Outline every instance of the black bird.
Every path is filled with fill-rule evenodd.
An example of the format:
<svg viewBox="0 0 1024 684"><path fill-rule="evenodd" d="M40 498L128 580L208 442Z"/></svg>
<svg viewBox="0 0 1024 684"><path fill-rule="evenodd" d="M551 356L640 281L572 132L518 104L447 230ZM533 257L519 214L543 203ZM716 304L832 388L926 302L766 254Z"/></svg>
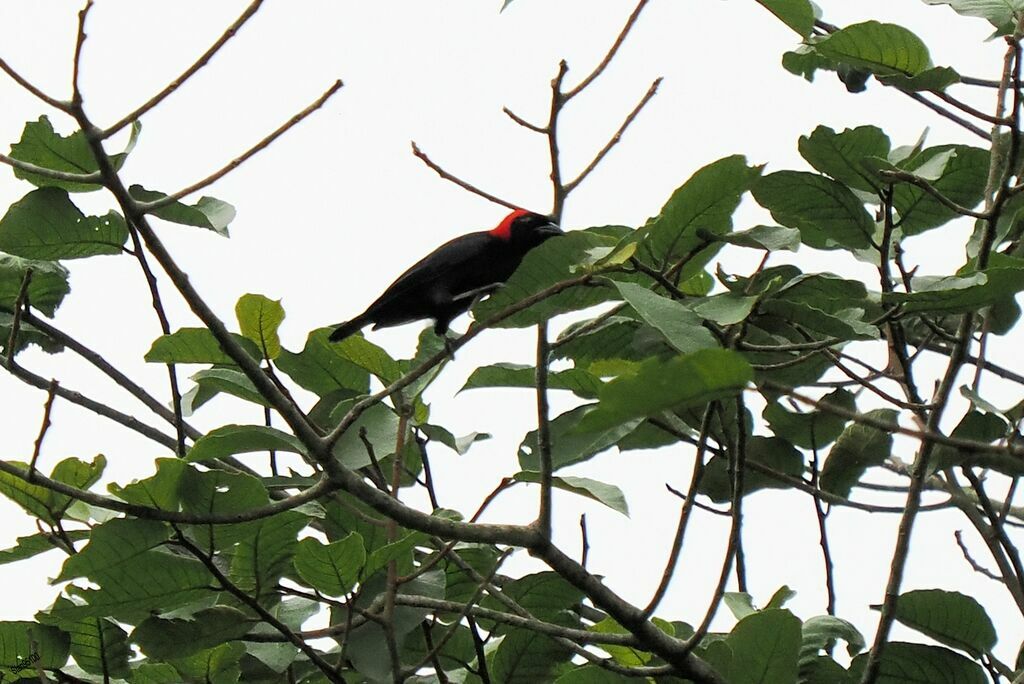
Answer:
<svg viewBox="0 0 1024 684"><path fill-rule="evenodd" d="M439 335L445 334L451 321L469 308L478 297L491 293L509 278L529 251L551 237L564 234L551 218L518 208L504 218L498 226L490 230L471 233L456 238L440 246L403 273L360 315L338 326L330 335L330 341L340 341L371 323L377 328L395 326L421 319L434 318L434 331Z"/></svg>

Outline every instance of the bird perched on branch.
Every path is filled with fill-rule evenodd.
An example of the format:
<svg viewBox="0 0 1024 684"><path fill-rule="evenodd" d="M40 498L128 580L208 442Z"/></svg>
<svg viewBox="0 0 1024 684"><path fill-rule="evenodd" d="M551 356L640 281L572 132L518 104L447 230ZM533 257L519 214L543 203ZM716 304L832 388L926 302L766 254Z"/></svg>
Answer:
<svg viewBox="0 0 1024 684"><path fill-rule="evenodd" d="M468 309L478 297L491 293L509 278L529 251L549 238L564 233L550 217L518 209L509 214L494 229L466 234L441 245L402 274L360 315L338 326L330 335L330 341L340 341L371 323L377 328L395 326L421 319L434 318L434 332L443 336L454 318Z"/></svg>

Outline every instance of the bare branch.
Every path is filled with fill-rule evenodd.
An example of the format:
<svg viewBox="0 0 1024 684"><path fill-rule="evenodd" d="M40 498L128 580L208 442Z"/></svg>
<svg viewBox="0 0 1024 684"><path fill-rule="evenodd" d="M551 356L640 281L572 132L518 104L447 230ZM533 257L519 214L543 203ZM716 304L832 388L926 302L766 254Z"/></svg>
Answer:
<svg viewBox="0 0 1024 684"><path fill-rule="evenodd" d="M988 212L976 212L954 202L939 191L927 180L908 172L896 170L880 170L879 175L888 180L909 183L919 187L949 209L960 215L981 219L988 219Z"/></svg>
<svg viewBox="0 0 1024 684"><path fill-rule="evenodd" d="M93 5L93 0L87 0L85 5L78 15L78 26L73 59L72 88L72 103L81 103L81 93L79 85L80 65L82 49L87 35L85 32L85 24L87 16Z"/></svg>
<svg viewBox="0 0 1024 684"><path fill-rule="evenodd" d="M230 25L216 42L187 69L163 89L147 101L115 123L105 129L99 134L101 139L107 139L128 125L137 120L144 114L157 105L174 92L209 62L212 57L219 51L258 10L264 0L254 0L239 17L235 22Z"/></svg>
<svg viewBox="0 0 1024 684"><path fill-rule="evenodd" d="M50 179L71 182L75 183L98 184L102 182L102 175L98 172L94 172L87 174L83 174L66 172L39 166L13 158L4 154L0 154L0 162L8 165L16 169L42 176Z"/></svg>
<svg viewBox="0 0 1024 684"><path fill-rule="evenodd" d="M215 182L235 169L253 156L267 147L282 135L318 109L335 93L343 86L342 80L338 80L310 105L292 117L280 127L222 168L203 179L166 197L146 203L137 203L140 211L144 213L151 213L163 207L171 204Z"/></svg>
<svg viewBox="0 0 1024 684"><path fill-rule="evenodd" d="M542 134L547 134L547 128L533 124L511 111L508 107L503 107L502 111L517 124L532 131Z"/></svg>
<svg viewBox="0 0 1024 684"><path fill-rule="evenodd" d="M577 85L564 94L564 99L568 100L576 96L590 85L604 71L616 54L644 8L649 0L641 0L627 20L625 24L606 55L590 74Z"/></svg>
<svg viewBox="0 0 1024 684"><path fill-rule="evenodd" d="M955 530L954 535L957 544L961 551L964 558L974 571L1000 583L1004 581L999 575L979 564L972 556L963 539L963 535L962 530Z"/></svg>
<svg viewBox="0 0 1024 684"><path fill-rule="evenodd" d="M33 268L27 268L23 276L19 291L15 301L10 333L8 339L6 349L6 366L9 370L16 365L15 359L21 320L28 301L28 289L30 285L33 273Z"/></svg>
<svg viewBox="0 0 1024 684"><path fill-rule="evenodd" d="M442 178L451 182L468 191L492 202L506 207L512 209L519 209L518 205L498 197L478 188L474 185L446 171L432 160L420 149L415 141L411 141L412 153Z"/></svg>
<svg viewBox="0 0 1024 684"><path fill-rule="evenodd" d="M51 424L51 413L58 386L58 380L52 379L48 391L40 430L37 438L35 441L32 455L29 466L28 473L31 479L34 477L38 460L41 453L41 449L43 441Z"/></svg>
<svg viewBox="0 0 1024 684"><path fill-rule="evenodd" d="M56 99L46 94L23 77L4 60L0 57L0 69L6 73L17 83L24 89L45 103L63 112L68 112L70 108L70 103Z"/></svg>
<svg viewBox="0 0 1024 684"><path fill-rule="evenodd" d="M564 188L567 193L572 191L588 176L620 140L625 131L632 123L640 112L657 92L659 86L663 79L659 76L652 84L640 101L628 115L616 132L606 144L576 178L564 184Z"/></svg>
<svg viewBox="0 0 1024 684"><path fill-rule="evenodd" d="M552 531L552 474L553 468L551 447L548 397L548 364L549 360L548 327L546 321L538 324L537 329L536 361L535 378L538 425L537 434L538 455L540 468L540 498L537 522L538 529L543 537L550 539Z"/></svg>

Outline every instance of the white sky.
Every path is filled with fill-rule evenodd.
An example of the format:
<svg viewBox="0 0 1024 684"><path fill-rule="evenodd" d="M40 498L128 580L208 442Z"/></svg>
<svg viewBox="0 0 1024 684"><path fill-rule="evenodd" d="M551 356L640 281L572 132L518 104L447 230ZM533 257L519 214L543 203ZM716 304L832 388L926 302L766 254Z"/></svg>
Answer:
<svg viewBox="0 0 1024 684"><path fill-rule="evenodd" d="M347 84L322 110L205 193L230 202L239 210L230 241L188 226L160 226L161 235L207 301L228 321L238 296L251 291L282 299L288 315L281 332L287 348L300 349L308 330L355 315L410 263L449 237L495 224L505 211L440 179L410 154L410 139L450 171L521 205L547 211L550 199L545 141L504 117L502 105L540 123L548 107L549 83L561 58L568 60L572 85L602 57L635 3L519 0L499 15L500 1L290 2L270 0L206 69L144 119L142 137L123 171L127 180L171 193L222 165L312 101L337 77ZM652 0L617 59L592 89L571 103L560 124L565 175L571 178L601 146L658 75L666 77L658 94L616 148L567 204L563 225L568 229L613 223L640 226L696 168L737 151L770 169L804 168L795 141L821 123L836 128L879 124L897 145L913 143L926 126L932 143L981 142L891 89L871 83L866 93L851 96L830 73L810 84L781 70L780 55L797 44L795 35L753 2ZM239 15L245 3L99 1L89 17L82 81L88 113L102 126L116 120L176 76ZM645 604L660 575L680 504L663 486L686 487L693 451L679 447L659 452L608 453L570 471L620 485L633 511L630 519L564 493L556 498L557 542L578 554L580 512L586 512L591 536L590 568L628 599ZM478 430L496 435L461 458L438 449L433 457L441 505L470 513L502 477L516 472L515 447L534 419L532 392L479 390L453 395L473 367L497 361L529 362L533 354L533 331L491 331L462 350L430 393L433 420L460 434ZM103 257L72 263L72 290L56 322L165 397L166 371L141 359L159 330L137 264L129 257ZM805 494L760 493L747 499L744 537L751 591L761 604L783 583L799 592L789 606L804 619L824 612L824 592L813 504ZM915 2L822 0L826 20L841 25L869 18L898 22L917 32L931 48L933 61L975 76L997 78L1002 62L1002 41L984 42L989 25ZM951 531L962 528L980 559L983 546L959 514L943 513L920 517L904 587L956 589L977 597L997 620L1000 657L1012 662L1024 625L999 585L973 574L956 549ZM78 2L0 2L0 55L51 95L67 96ZM881 601L898 518L837 509L829 519L839 585L838 613L856 624L870 641L876 617L867 606ZM59 400L43 451L42 468L70 455L88 460L102 451L110 461L105 482L145 476L163 451L134 434ZM726 521L696 510L677 577L658 615L699 623L720 567ZM58 594L45 580L58 574L58 553L0 568L0 619L27 619ZM1 374L3 458L28 459L38 428L45 394ZM163 427L158 419L67 353L51 358L32 350L19 358L24 365ZM24 123L46 113L65 134L72 124L2 77L0 84L0 130L5 144L18 140ZM966 225L908 241L910 261L924 272L945 273L961 264ZM846 257L807 250L784 257L808 270L830 270L877 285L877 274ZM226 422L261 422L259 409L221 398L201 410L193 422L205 430ZM491 508L488 520L525 522L532 517L535 491L504 494ZM35 530L21 510L1 500L0 549ZM395 355L411 354L418 325L370 334ZM162 289L174 327L196 324L167 282ZM31 189L8 173L0 182L0 206L7 206ZM727 272L749 272L761 255L740 250L723 257ZM737 216L738 229L761 223L768 216L747 200ZM74 197L86 211L105 213L112 201L99 193ZM1019 401L1021 389L986 380L998 404ZM505 568L521 572L538 566L521 553ZM733 623L724 608L715 626L726 629ZM998 340L991 350L1012 349L1011 340Z"/></svg>

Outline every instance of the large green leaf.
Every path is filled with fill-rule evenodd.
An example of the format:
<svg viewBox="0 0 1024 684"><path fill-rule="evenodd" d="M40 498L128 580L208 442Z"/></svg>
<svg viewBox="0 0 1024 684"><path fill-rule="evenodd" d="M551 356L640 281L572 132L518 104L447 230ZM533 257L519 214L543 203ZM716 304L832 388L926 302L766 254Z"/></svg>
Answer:
<svg viewBox="0 0 1024 684"><path fill-rule="evenodd" d="M793 412L776 402L767 405L762 415L775 434L802 448L809 449L820 449L827 446L837 439L845 427L848 420L826 410L803 412ZM856 410L854 395L841 387L821 399L822 404L851 412Z"/></svg>
<svg viewBox="0 0 1024 684"><path fill-rule="evenodd" d="M815 16L811 2L807 0L758 0L758 2L794 31L802 38L808 37L813 29Z"/></svg>
<svg viewBox="0 0 1024 684"><path fill-rule="evenodd" d="M628 517L629 513L628 505L621 489L614 485L583 477L567 476L553 476L552 481L552 487L577 494L601 503L618 512ZM533 471L522 471L513 476L514 481L536 483L540 482L540 473Z"/></svg>
<svg viewBox="0 0 1024 684"><path fill-rule="evenodd" d="M247 525L247 529L232 557L230 573L231 580L238 588L261 596L272 594L276 583L289 568L298 544L297 534L310 522L306 516L293 510L282 512Z"/></svg>
<svg viewBox="0 0 1024 684"><path fill-rule="evenodd" d="M0 221L0 250L23 258L49 260L84 258L97 255L119 255L128 237L128 228L123 218L113 211L103 216L86 216L73 204L66 191L49 186L34 190L12 205Z"/></svg>
<svg viewBox="0 0 1024 684"><path fill-rule="evenodd" d="M897 620L945 645L965 651L977 659L990 652L996 643L997 635L992 622L985 610L975 598L961 593L933 589L910 591L900 595L897 602L896 615Z"/></svg>
<svg viewBox="0 0 1024 684"><path fill-rule="evenodd" d="M361 569L366 560L366 554L363 539L359 534L354 532L337 541L325 544L314 538L307 538L300 541L293 562L296 570L303 579L316 589L330 596L343 596L353 588L359 579Z"/></svg>
<svg viewBox="0 0 1024 684"><path fill-rule="evenodd" d="M79 666L90 674L121 679L130 676L129 659L132 654L125 630L111 620L92 616L73 618L59 618L59 609L74 606L67 598L59 597L53 607L55 614L39 613L40 621L54 626L69 634L71 639L71 655Z"/></svg>
<svg viewBox="0 0 1024 684"><path fill-rule="evenodd" d="M854 423L845 429L831 449L822 469L820 481L822 489L846 498L868 468L881 465L890 456L892 445L892 434L867 425ZM890 409L878 409L867 413L864 417L896 424L897 412Z"/></svg>
<svg viewBox="0 0 1024 684"><path fill-rule="evenodd" d="M727 637L726 642L733 653L727 671L730 684L764 684L796 681L801 640L801 622L786 609L769 609L754 613L740 620Z"/></svg>
<svg viewBox="0 0 1024 684"><path fill-rule="evenodd" d="M281 351L281 346L278 329L285 317L285 312L279 300L272 300L262 295L256 294L246 294L239 298L235 310L242 335L256 344L261 351L264 358L271 360L276 359Z"/></svg>
<svg viewBox="0 0 1024 684"><path fill-rule="evenodd" d="M640 316L649 325L661 332L672 347L684 354L703 349L718 347L718 342L708 329L702 326L702 318L684 304L670 298L659 295L647 288L631 283L615 282L614 284L623 298Z"/></svg>
<svg viewBox="0 0 1024 684"><path fill-rule="evenodd" d="M78 174L90 174L98 171L98 165L83 131L77 131L68 136L61 136L55 132L47 116L41 116L38 121L26 123L20 141L11 146L11 156L17 160L55 171ZM103 187L98 183L79 183L52 179L43 175L15 169L15 176L41 187L56 187L72 192L84 192L97 190ZM110 161L115 170L119 169L134 146L141 129L137 121L132 126L129 142L124 152L110 155Z"/></svg>
<svg viewBox="0 0 1024 684"><path fill-rule="evenodd" d="M903 166L906 171L920 175L927 170L930 163L937 160L941 162L941 176L931 181L935 189L954 202L969 209L976 206L982 199L989 169L989 151L965 145L945 145L925 149ZM914 235L939 226L957 217L957 213L948 208L922 189L913 185L902 183L894 187L893 204L898 216L898 225L906 235Z"/></svg>
<svg viewBox="0 0 1024 684"><path fill-rule="evenodd" d="M17 538L15 546L0 551L0 565L15 562L36 556L45 552L62 548L53 543L54 536L47 533L36 533L36 534ZM73 543L87 539L89 535L89 530L68 530L64 533Z"/></svg>
<svg viewBox="0 0 1024 684"><path fill-rule="evenodd" d="M634 430L641 421L637 419L612 424L602 429L581 431L577 427L594 405L590 404L573 409L554 418L549 424L552 462L555 470L565 466L587 460L609 448ZM539 471L540 467L537 440L537 431L533 430L527 434L519 448L519 464L524 470Z"/></svg>
<svg viewBox="0 0 1024 684"><path fill-rule="evenodd" d="M800 154L818 171L851 188L873 193L877 191L881 184L879 180L870 169L864 166L864 159L871 157L887 158L891 145L887 135L876 126L863 126L852 129L847 129L838 134L827 126L820 125L808 136L802 136L798 143Z"/></svg>
<svg viewBox="0 0 1024 684"><path fill-rule="evenodd" d="M885 646L881 656L879 671L875 684L985 684L989 681L980 665L953 651L944 648L915 643L897 642L889 642ZM851 670L857 670L864 667L869 654L864 653L856 657L851 664Z"/></svg>
<svg viewBox="0 0 1024 684"><path fill-rule="evenodd" d="M144 358L147 362L168 363L190 363L235 365L234 361L227 355L211 332L206 328L181 328L173 333L157 338ZM232 336L250 356L257 360L263 357L261 352L252 341L242 336L231 333Z"/></svg>
<svg viewBox="0 0 1024 684"><path fill-rule="evenodd" d="M254 625L256 621L238 609L227 606L215 606L197 612L188 618L166 618L153 616L140 623L131 634L131 639L150 659L163 660L188 657L198 652L244 636Z"/></svg>
<svg viewBox="0 0 1024 684"><path fill-rule="evenodd" d="M507 363L499 363L491 365L478 367L472 373L459 392L478 388L505 387L534 388L536 384L536 370L533 366ZM548 389L569 390L584 398L595 398L602 382L597 376L583 369L569 369L562 371L555 371L548 374Z"/></svg>
<svg viewBox="0 0 1024 684"><path fill-rule="evenodd" d="M193 207L177 200L150 213L168 222L204 228L226 237L228 236L228 226L236 214L234 207L226 202L203 195ZM132 185L129 189L129 194L136 200L142 202L153 202L168 197L165 193L147 190L139 185Z"/></svg>
<svg viewBox="0 0 1024 684"><path fill-rule="evenodd" d="M4 666L4 682L11 669L18 670L21 675L30 676L33 680L38 681L35 671L36 664L48 669L63 668L69 656L70 642L68 634L54 627L27 621L0 621L0 661ZM15 676L12 681L19 679Z"/></svg>
<svg viewBox="0 0 1024 684"><path fill-rule="evenodd" d="M935 311L949 313L955 313L978 310L1004 300L1008 296L1024 290L1024 260L995 253L990 256L990 266L983 271L967 275L936 277L921 277L913 280L914 291L910 293L886 293L882 295L882 302L901 304L906 313Z"/></svg>
<svg viewBox="0 0 1024 684"><path fill-rule="evenodd" d="M784 225L800 230L802 243L821 249L860 249L870 247L870 237L874 230L874 222L859 199L845 186L821 175L794 171L780 171L761 178L753 187L752 192L757 202L769 210L775 220Z"/></svg>
<svg viewBox="0 0 1024 684"><path fill-rule="evenodd" d="M9 311L13 311L27 271L31 268L32 274L28 290L28 298L34 308L51 317L70 289L68 282L68 271L58 263L48 261L30 260L11 255L0 253L0 308Z"/></svg>
<svg viewBox="0 0 1024 684"><path fill-rule="evenodd" d="M642 229L647 234L643 244L654 258L669 262L698 248L705 240L698 231L720 236L732 229L732 216L742 196L760 175L762 166L749 167L744 156L734 155L714 162L700 169L675 191L657 216L651 219Z"/></svg>
<svg viewBox="0 0 1024 684"><path fill-rule="evenodd" d="M328 343L329 328L321 328L311 332L302 351L295 354L283 348L276 362L277 368L286 374L301 387L322 397L338 390L345 390L363 393L368 391L370 373L350 358L351 355L343 355L339 349L341 345Z"/></svg>
<svg viewBox="0 0 1024 684"><path fill-rule="evenodd" d="M619 377L603 386L599 395L600 401L595 409L582 418L577 428L581 432L604 430L631 420L648 417L664 410L698 406L715 399L719 399L737 394L752 380L753 373L748 363L737 353L722 349L706 349L665 361L655 358L642 363L633 375Z"/></svg>
<svg viewBox="0 0 1024 684"><path fill-rule="evenodd" d="M306 449L298 439L292 435L272 427L260 425L236 425L232 424L216 428L197 440L187 453L186 460L195 462L219 459L238 454L273 450L302 454L306 454Z"/></svg>
<svg viewBox="0 0 1024 684"><path fill-rule="evenodd" d="M866 69L877 75L899 74L914 76L931 66L928 49L916 35L901 26L873 21L868 21L850 26L834 32L814 44L815 50L827 57L845 64Z"/></svg>
<svg viewBox="0 0 1024 684"><path fill-rule="evenodd" d="M776 437L751 436L748 440L746 462L759 464L770 468L774 471L795 478L802 477L804 469L803 455L786 440ZM730 501L733 488L727 457L717 454L708 462L700 483L699 491L715 501L722 503ZM791 486L748 466L744 471L743 491L745 495L767 488L785 489Z"/></svg>
<svg viewBox="0 0 1024 684"><path fill-rule="evenodd" d="M1008 34L1013 32L1017 17L1024 9L1024 0L922 0L928 5L949 5L953 10L962 15L987 19L996 29L999 34Z"/></svg>

